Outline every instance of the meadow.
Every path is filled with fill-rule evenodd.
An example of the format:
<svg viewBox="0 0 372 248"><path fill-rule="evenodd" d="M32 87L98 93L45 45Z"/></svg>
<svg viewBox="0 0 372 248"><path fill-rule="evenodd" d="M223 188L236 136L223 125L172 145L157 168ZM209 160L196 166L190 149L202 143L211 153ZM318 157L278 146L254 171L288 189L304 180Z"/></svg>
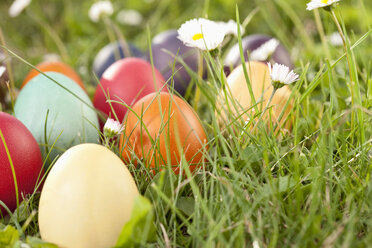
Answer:
<svg viewBox="0 0 372 248"><path fill-rule="evenodd" d="M19 88L30 67L39 63L48 55L57 56L80 75L91 100L99 81L92 71L93 58L101 48L116 38L118 31L125 39L145 53L151 48L151 38L166 29L177 29L189 19L202 17L217 21L234 20L244 26L244 33L225 42L218 56L206 51L200 53L205 59L206 77L201 77L200 73L190 71L192 85L182 98L189 102L198 115L208 138L207 151L203 152L203 166L194 173L188 171L175 175L169 165L155 175L139 157L127 164L141 195L146 199L119 240L116 247L372 247L372 85L372 2L368 0L341 0L332 10L345 37L345 44L331 43L330 35L339 31L331 12L324 9L306 10L307 0L260 0L246 1L206 0L202 1L180 0L142 0L112 1L114 10L109 22L89 20L88 11L94 1L52 0L33 1L19 16L12 18L7 13L12 0L1 0L0 5L0 19L1 43L10 51L11 71L15 87ZM221 125L216 100L219 96L219 88L227 82L221 66L229 49L247 35L256 33L269 35L276 38L288 51L299 79L289 86L291 90L289 114L283 118L291 124L289 128L268 123L261 116L262 107L253 113L249 122L236 117L231 109L225 110L228 121ZM12 216L0 216L0 247L55 247L41 240L38 222L39 192L28 198ZM136 9L142 16L142 20L136 25L121 22L118 13L124 9ZM189 166L185 158L179 162L182 169ZM119 146L115 145L110 149L120 156ZM10 107L1 111L12 114L14 110Z"/></svg>

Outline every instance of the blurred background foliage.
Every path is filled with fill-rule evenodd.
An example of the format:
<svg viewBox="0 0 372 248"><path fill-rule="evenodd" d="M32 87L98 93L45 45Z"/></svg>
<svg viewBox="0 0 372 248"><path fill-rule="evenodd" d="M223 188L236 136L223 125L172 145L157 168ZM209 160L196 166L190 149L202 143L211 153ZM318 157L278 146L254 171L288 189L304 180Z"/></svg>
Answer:
<svg viewBox="0 0 372 248"><path fill-rule="evenodd" d="M207 17L213 20L226 21L230 19L235 19L235 7L238 6L242 23L249 14L256 13L246 27L245 35L253 33L265 33L276 37L289 49L296 66L310 62L319 65L319 60L324 59L323 52L314 20L314 12L306 11L307 0L239 0L235 1L219 0L206 0L202 1L186 0L135 0L117 1L113 0L114 13L110 18L119 28L124 37L144 52L149 49L147 28L152 37L162 31L169 29L176 29L188 19L200 17ZM91 70L93 60L98 51L109 41L104 22L93 23L89 18L88 11L94 0L84 0L80 1L70 0L35 0L18 16L12 19L8 14L8 10L13 0L0 0L0 23L8 48L33 64L41 63L45 54L60 54L60 49L54 39L57 35L68 55L65 62L74 67L83 78L86 84L94 82ZM340 14L344 20L352 42L354 42L372 27L372 1L354 0L343 0ZM125 9L132 9L141 13L143 20L139 26L121 25L117 20L118 13ZM13 59L14 74L16 86L20 85L29 68L22 62ZM336 31L329 14L325 11L320 11L326 33ZM367 42L363 42L361 51L372 53L371 38ZM338 49L334 57L337 58L342 50Z"/></svg>

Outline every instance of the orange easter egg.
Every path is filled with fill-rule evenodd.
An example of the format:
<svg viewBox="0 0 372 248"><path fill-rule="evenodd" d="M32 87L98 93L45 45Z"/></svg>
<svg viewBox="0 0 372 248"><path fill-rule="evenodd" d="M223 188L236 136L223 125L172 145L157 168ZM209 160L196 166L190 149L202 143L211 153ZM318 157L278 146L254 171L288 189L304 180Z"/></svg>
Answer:
<svg viewBox="0 0 372 248"><path fill-rule="evenodd" d="M61 62L57 62L53 61L54 62L44 62L40 64L37 65L36 68L45 73L46 72L57 72L62 74L68 77L78 84L82 89L86 91L84 84L80 77L71 67L66 64ZM27 75L24 80L21 86L22 89L32 78L33 78L39 74L38 70L32 69Z"/></svg>
<svg viewBox="0 0 372 248"><path fill-rule="evenodd" d="M123 159L127 161L136 157L142 158L147 166L155 169L154 172L161 169L169 163L176 174L180 173L180 163L183 155L188 163L191 172L202 165L203 155L207 150L207 138L201 122L198 116L188 103L176 96L165 92L159 93L152 93L142 98L133 106L132 111L128 111L124 122L125 126L125 130L120 139L120 146Z"/></svg>

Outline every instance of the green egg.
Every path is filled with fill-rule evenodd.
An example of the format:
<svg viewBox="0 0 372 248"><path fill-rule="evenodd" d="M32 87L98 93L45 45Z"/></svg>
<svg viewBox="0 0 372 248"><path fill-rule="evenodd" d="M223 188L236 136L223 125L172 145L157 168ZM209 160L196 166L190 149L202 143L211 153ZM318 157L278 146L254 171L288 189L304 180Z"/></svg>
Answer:
<svg viewBox="0 0 372 248"><path fill-rule="evenodd" d="M81 143L99 143L99 131L98 118L91 101L85 92L79 86L79 85L69 78L59 73L53 72L48 72L45 74L52 78L60 84L59 85L41 74L32 79L20 92L14 107L14 114L31 132L39 144L45 159L49 151L51 151L46 165L47 166L59 155L69 148Z"/></svg>

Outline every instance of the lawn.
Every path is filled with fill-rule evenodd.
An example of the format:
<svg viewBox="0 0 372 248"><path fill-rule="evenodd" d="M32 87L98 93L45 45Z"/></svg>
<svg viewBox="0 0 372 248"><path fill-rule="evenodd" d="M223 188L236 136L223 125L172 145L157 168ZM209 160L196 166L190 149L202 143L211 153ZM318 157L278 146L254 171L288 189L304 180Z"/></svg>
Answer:
<svg viewBox="0 0 372 248"><path fill-rule="evenodd" d="M183 96L172 89L172 77L168 85L170 94L179 96L190 104L206 134L207 142L200 150L202 157L195 171L189 170L190 161L183 155L177 163L181 170L175 175L171 169L170 152L155 161L156 165L165 159L167 166L157 173L148 167L151 163L137 154L125 162L142 198L136 201L130 224L125 225L116 247L372 247L372 115L372 2L368 0L342 0L330 9L322 8L306 11L307 0L207 0L203 1L179 0L111 0L115 13L94 23L87 14L94 1L52 0L33 1L17 17L9 17L8 10L13 1L1 0L0 5L0 42L8 54L5 60L11 64L10 74L15 88L19 89L27 73L46 58L57 57L76 71L84 83L89 100L93 99L99 80L93 72L93 60L100 49L112 41L123 38L145 54L151 49L151 40L156 34L169 29L178 29L188 20L201 17L216 21L234 20L244 26L237 36L230 35L217 50L199 52L204 61L203 69L192 70L186 65L192 83ZM285 88L291 89L283 111L278 113L279 122L275 122L272 107L267 108L256 98L256 104L241 106L228 97L226 86L230 78L222 67L229 50L246 36L254 34L265 34L275 38L288 50L294 71L300 78ZM34 192L11 214L0 214L0 247L55 247L41 239L38 218L40 192ZM118 139L109 139L101 133L102 144L123 159L122 144ZM130 9L138 11L142 18L138 23L127 23L120 18L120 11ZM44 163L51 164L47 172L53 167L53 162L44 156L50 151L46 148L43 152ZM11 103L1 111L14 115L14 110ZM338 34L340 30L346 39L344 45ZM332 33L338 42L331 41ZM238 49L241 60L244 52ZM251 90L251 79L246 84ZM127 114L136 112L131 107ZM243 112L237 115L236 111L243 108Z"/></svg>

